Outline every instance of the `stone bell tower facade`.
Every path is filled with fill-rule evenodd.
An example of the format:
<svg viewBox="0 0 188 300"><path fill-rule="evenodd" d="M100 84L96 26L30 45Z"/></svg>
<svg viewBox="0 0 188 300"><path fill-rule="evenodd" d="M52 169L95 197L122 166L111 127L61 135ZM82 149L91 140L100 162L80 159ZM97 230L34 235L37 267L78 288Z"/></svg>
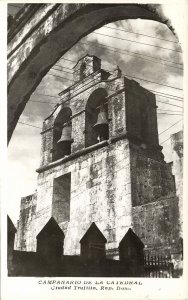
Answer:
<svg viewBox="0 0 188 300"><path fill-rule="evenodd" d="M179 221L178 200L175 191L175 184L170 165L165 162L158 139L156 104L155 95L134 81L123 77L119 68L110 73L101 68L101 60L94 56L87 55L78 61L74 69L74 84L59 94L61 100L44 122L41 134L42 138L41 161L40 167L37 169L38 175L37 195L30 198L30 210L27 214L27 226L19 222L22 234L24 225L27 232L24 247L20 246L23 233L17 241L17 248L24 250L36 251L36 236L52 216L58 223L65 235L64 246L64 254L75 255L80 254L80 241L90 226L94 222L103 234L107 241L106 246L107 256L118 259L118 245L130 227L145 244L145 251L150 254L178 256Z"/></svg>

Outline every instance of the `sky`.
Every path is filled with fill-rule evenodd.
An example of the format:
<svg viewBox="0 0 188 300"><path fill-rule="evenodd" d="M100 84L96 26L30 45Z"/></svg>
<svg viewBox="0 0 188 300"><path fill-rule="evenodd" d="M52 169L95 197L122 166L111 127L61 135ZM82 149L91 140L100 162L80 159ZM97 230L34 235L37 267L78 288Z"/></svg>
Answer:
<svg viewBox="0 0 188 300"><path fill-rule="evenodd" d="M43 121L49 114L52 110L54 106L59 100L58 93L72 84L72 68L81 57L87 54L94 55L102 59L102 68L109 70L115 69L117 65L128 78L136 77L141 79L136 79L143 87L157 92L156 97L158 109L158 123L159 141L162 146L166 162L172 161L170 135L182 129L183 124L182 120L183 116L183 71L181 46L176 38L166 25L153 21L137 19L137 20L124 20L108 24L104 26L83 38L67 53L58 61L43 79L37 88L31 96L21 116L11 139L8 150L8 181L11 188L8 192L7 212L15 224L19 216L20 203L21 197L32 194L37 187L37 174L35 170L39 167L40 163L41 131ZM10 14L15 14L16 8L10 5L9 10ZM173 14L178 11L178 7L170 10L169 14ZM164 11L168 8L164 7Z"/></svg>

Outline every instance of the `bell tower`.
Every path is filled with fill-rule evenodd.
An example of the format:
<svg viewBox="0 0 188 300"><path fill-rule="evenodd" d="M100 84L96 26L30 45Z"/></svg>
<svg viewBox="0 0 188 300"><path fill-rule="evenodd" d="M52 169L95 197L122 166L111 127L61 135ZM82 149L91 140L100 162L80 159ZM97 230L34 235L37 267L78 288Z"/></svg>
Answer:
<svg viewBox="0 0 188 300"><path fill-rule="evenodd" d="M98 58L99 57L86 55L87 56L85 56L79 60L78 61L76 65L74 66L73 71L73 78L75 83L81 81L82 81L87 77L95 72L100 70L101 68L101 60Z"/></svg>
<svg viewBox="0 0 188 300"><path fill-rule="evenodd" d="M53 217L65 234L64 245L64 253L72 255L80 254L80 242L89 227L94 222L106 240L106 249L107 257L118 258L118 245L130 227L142 241L146 252L159 255L177 253L177 238L179 231L178 200L175 193L175 185L170 166L165 161L159 144L155 95L141 86L135 81L124 77L119 67L110 73L101 68L101 61L97 57L87 55L78 61L74 68L74 81L73 85L59 93L61 101L44 121L42 133L41 162L40 166L37 170L38 175L37 201L35 218L30 224L30 229L33 234L33 245L35 245L35 238L50 218Z"/></svg>

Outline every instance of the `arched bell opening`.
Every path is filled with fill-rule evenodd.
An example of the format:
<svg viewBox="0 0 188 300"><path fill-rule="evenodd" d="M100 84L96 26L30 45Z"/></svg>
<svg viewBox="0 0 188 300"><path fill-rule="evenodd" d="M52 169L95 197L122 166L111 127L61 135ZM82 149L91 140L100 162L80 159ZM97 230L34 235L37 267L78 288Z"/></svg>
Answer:
<svg viewBox="0 0 188 300"><path fill-rule="evenodd" d="M72 154L71 153L71 143L73 142L72 135L72 125L71 120L72 112L70 108L66 107L59 112L59 113L54 123L53 143L52 157L52 161L54 161L64 157L66 155Z"/></svg>
<svg viewBox="0 0 188 300"><path fill-rule="evenodd" d="M107 93L105 89L99 88L92 93L89 98L86 106L85 119L85 147L89 147L90 146L98 143L109 138L109 134L108 113L108 104L106 99L107 95Z"/></svg>

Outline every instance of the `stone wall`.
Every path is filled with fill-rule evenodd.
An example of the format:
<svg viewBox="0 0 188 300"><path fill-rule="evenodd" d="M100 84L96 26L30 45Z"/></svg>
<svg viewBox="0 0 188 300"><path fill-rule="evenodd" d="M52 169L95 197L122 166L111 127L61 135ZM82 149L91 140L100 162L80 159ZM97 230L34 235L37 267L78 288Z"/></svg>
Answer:
<svg viewBox="0 0 188 300"><path fill-rule="evenodd" d="M180 131L176 133L172 135L171 135L172 155L172 161L173 159L172 167L172 171L175 177L176 192L179 199L180 222L180 224L181 237L183 237L183 131Z"/></svg>
<svg viewBox="0 0 188 300"><path fill-rule="evenodd" d="M178 252L177 251L179 248L179 218L178 201L177 197L165 197L157 201L150 203L133 207L132 211L133 215L133 227L135 232L143 242L145 246L145 252L151 255L171 255Z"/></svg>
<svg viewBox="0 0 188 300"><path fill-rule="evenodd" d="M128 141L122 140L113 144L97 149L75 159L64 163L62 169L62 163L57 166L39 174L38 181L38 196L37 211L41 211L46 208L50 208L37 219L36 226L36 235L46 223L50 215L53 214L53 201L54 179L58 178L64 174L71 173L71 187L70 210L70 222L65 221L62 217L61 223L59 217L62 211L59 211L59 216L53 215L63 230L65 234L65 245L64 243L65 254L79 254L80 248L79 242L92 222L95 222L96 224L107 239L108 243L107 248L113 248L117 247L119 242L131 225L131 206L130 183L130 162L129 145Z"/></svg>
<svg viewBox="0 0 188 300"><path fill-rule="evenodd" d="M156 102L155 95L146 89L139 85L139 83L133 80L129 80L126 78L124 78L125 90L125 96L126 102L125 100L126 118L126 127L129 134L134 137L142 141L142 143L152 145L158 145L159 142L158 137L157 119L156 108Z"/></svg>
<svg viewBox="0 0 188 300"><path fill-rule="evenodd" d="M15 238L15 245L14 249L17 250L25 250L29 251L35 249L35 245L33 245L33 224L35 220L36 207L37 203L37 192L35 192L35 193L25 197L22 197L21 199L20 214L19 219L17 225L17 232Z"/></svg>
<svg viewBox="0 0 188 300"><path fill-rule="evenodd" d="M149 147L143 148L133 144L130 144L130 151L131 183L132 205L133 227L135 232L145 245L145 251L151 255L171 255L178 252L179 246L180 229L178 199L176 196L176 191L174 177L172 174L170 165L164 162L163 157L158 149Z"/></svg>
<svg viewBox="0 0 188 300"><path fill-rule="evenodd" d="M144 149L141 147L132 143L131 144L131 155L130 159L131 163L131 171L132 193L132 203L133 207L146 204L152 202L159 200L166 197L173 197L176 195L174 177L171 172L171 168L168 164L164 162L163 157L159 150L155 149L145 148Z"/></svg>

